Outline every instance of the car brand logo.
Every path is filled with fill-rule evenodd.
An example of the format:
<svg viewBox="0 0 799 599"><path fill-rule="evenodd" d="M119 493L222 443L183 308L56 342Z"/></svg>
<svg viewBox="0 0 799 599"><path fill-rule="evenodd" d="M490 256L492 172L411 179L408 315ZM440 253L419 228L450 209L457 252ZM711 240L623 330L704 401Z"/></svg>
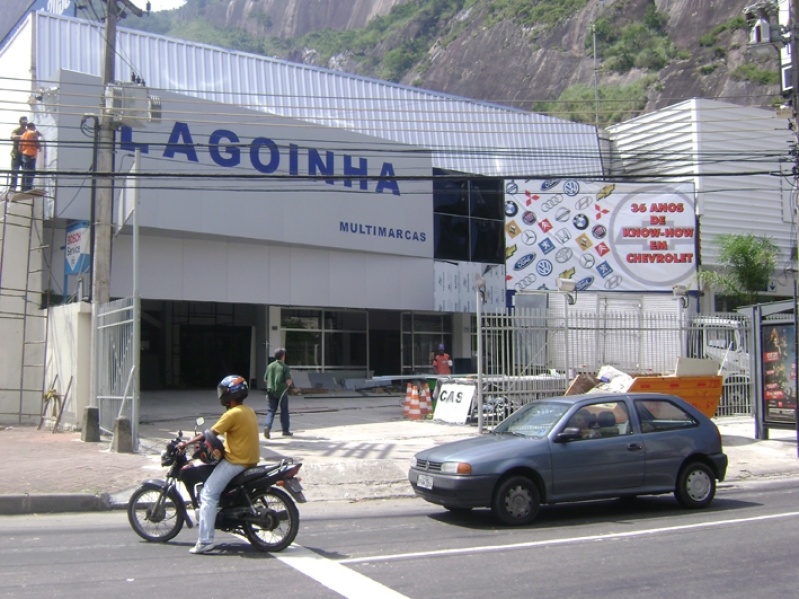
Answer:
<svg viewBox="0 0 799 599"><path fill-rule="evenodd" d="M522 242L526 245L532 245L536 243L537 237L534 231L530 230L524 230L522 233Z"/></svg>
<svg viewBox="0 0 799 599"><path fill-rule="evenodd" d="M507 232L510 237L515 237L521 233L521 229L515 221L510 221L512 222L507 223L506 228L505 226Z"/></svg>
<svg viewBox="0 0 799 599"><path fill-rule="evenodd" d="M610 252L610 248L608 247L606 243L602 242L596 246L596 251L600 256L604 256Z"/></svg>
<svg viewBox="0 0 799 599"><path fill-rule="evenodd" d="M517 249L517 245L513 244L513 245L508 246L507 245L505 255L506 253L506 259L510 258L516 253Z"/></svg>
<svg viewBox="0 0 799 599"><path fill-rule="evenodd" d="M574 217L573 222L574 227L580 230L585 230L589 224L589 220L587 216L583 213L579 213Z"/></svg>
<svg viewBox="0 0 799 599"><path fill-rule="evenodd" d="M577 236L576 240L578 244L583 251L587 250L593 246L593 241L584 233Z"/></svg>
<svg viewBox="0 0 799 599"><path fill-rule="evenodd" d="M622 281L622 277L619 275L614 275L607 280L604 285L607 290L611 290L615 289L620 285Z"/></svg>
<svg viewBox="0 0 799 599"><path fill-rule="evenodd" d="M509 181L506 185L505 192L511 194L516 194L518 191L518 186L515 181Z"/></svg>
<svg viewBox="0 0 799 599"><path fill-rule="evenodd" d="M556 207L563 201L563 196L560 194L558 194L553 196L544 202L541 206L541 210L544 212L548 212Z"/></svg>
<svg viewBox="0 0 799 599"><path fill-rule="evenodd" d="M578 194L580 189L579 183L574 180L567 180L563 186L563 190L566 195L570 196L574 196Z"/></svg>
<svg viewBox="0 0 799 599"><path fill-rule="evenodd" d="M548 260L541 260L536 264L536 269L539 275L543 276L547 276L552 273L553 268L552 263Z"/></svg>
<svg viewBox="0 0 799 599"><path fill-rule="evenodd" d="M528 266L534 261L536 255L535 253L531 253L521 257L514 265L514 270L518 271L522 270Z"/></svg>
<svg viewBox="0 0 799 599"><path fill-rule="evenodd" d="M541 230L545 233L550 231L553 227L552 223L547 219L542 219L544 220L540 221L538 225Z"/></svg>
<svg viewBox="0 0 799 599"><path fill-rule="evenodd" d="M592 268L595 263L595 258L590 254L582 254L579 258L580 264L585 268Z"/></svg>
<svg viewBox="0 0 799 599"><path fill-rule="evenodd" d="M560 243L563 244L567 243L571 238L571 234L568 230L564 228L565 229L561 229L555 233L555 236Z"/></svg>
<svg viewBox="0 0 799 599"><path fill-rule="evenodd" d="M543 181L541 185L541 189L542 191L546 191L551 189L558 185L560 181L560 179L550 179Z"/></svg>
<svg viewBox="0 0 799 599"><path fill-rule="evenodd" d="M536 277L534 274L530 273L516 283L514 287L516 291L522 291L532 285L536 281Z"/></svg>
<svg viewBox="0 0 799 599"><path fill-rule="evenodd" d="M539 247L544 254L548 254L555 249L555 245L549 238L545 238L539 243Z"/></svg>
<svg viewBox="0 0 799 599"><path fill-rule="evenodd" d="M570 260L573 255L573 251L567 247L563 247L558 250L555 255L555 258L558 263L564 263Z"/></svg>
<svg viewBox="0 0 799 599"><path fill-rule="evenodd" d="M518 207L516 203L509 200L505 202L505 206L504 210L507 217L511 217L515 216L518 212Z"/></svg>
<svg viewBox="0 0 799 599"><path fill-rule="evenodd" d="M613 269L608 262L603 262L598 264L596 268L597 271L602 278L606 278L613 273Z"/></svg>
<svg viewBox="0 0 799 599"><path fill-rule="evenodd" d="M607 235L607 230L605 226L601 225L595 225L592 229L592 235L597 239L602 239Z"/></svg>
<svg viewBox="0 0 799 599"><path fill-rule="evenodd" d="M594 201L591 196L584 196L578 200L575 205L576 208L581 211L586 210Z"/></svg>
<svg viewBox="0 0 799 599"><path fill-rule="evenodd" d="M555 217L557 221L562 223L567 221L570 216L570 210L565 207L560 207L557 211Z"/></svg>
<svg viewBox="0 0 799 599"><path fill-rule="evenodd" d="M577 282L576 287L576 291L584 291L590 287L594 281L594 276L588 276Z"/></svg>
<svg viewBox="0 0 799 599"><path fill-rule="evenodd" d="M596 200L599 201L611 195L615 189L616 185L614 184L609 184L602 188L596 195Z"/></svg>
<svg viewBox="0 0 799 599"><path fill-rule="evenodd" d="M528 225L532 225L536 223L537 218L534 212L530 211L525 211L523 214L522 218L523 222L527 224Z"/></svg>
<svg viewBox="0 0 799 599"><path fill-rule="evenodd" d="M594 207L596 211L596 220L600 220L601 219L603 215L609 214L609 210L606 209L601 207L597 204L596 203Z"/></svg>

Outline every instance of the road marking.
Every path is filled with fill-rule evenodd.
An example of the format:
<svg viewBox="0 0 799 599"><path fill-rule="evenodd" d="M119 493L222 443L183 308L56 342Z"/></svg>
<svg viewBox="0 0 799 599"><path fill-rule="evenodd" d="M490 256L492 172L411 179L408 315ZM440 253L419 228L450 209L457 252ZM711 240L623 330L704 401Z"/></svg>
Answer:
<svg viewBox="0 0 799 599"><path fill-rule="evenodd" d="M645 536L661 533L698 529L768 520L790 518L799 516L799 511L777 514L684 525L624 532L559 539L552 539L505 545L494 545L432 551L352 558L337 560L338 564L349 564L435 557L469 554L474 554L559 545Z"/></svg>
<svg viewBox="0 0 799 599"><path fill-rule="evenodd" d="M333 561L299 545L293 545L284 551L273 556L281 561L344 597L348 599L373 599L377 597L388 599L407 599L409 598L369 578L342 565L340 561Z"/></svg>

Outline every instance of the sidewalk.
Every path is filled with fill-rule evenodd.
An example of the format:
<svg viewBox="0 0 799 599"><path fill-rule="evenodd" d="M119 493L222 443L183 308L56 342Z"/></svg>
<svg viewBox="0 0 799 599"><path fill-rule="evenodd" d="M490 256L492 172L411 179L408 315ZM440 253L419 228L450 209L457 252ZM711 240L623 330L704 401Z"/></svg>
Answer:
<svg viewBox="0 0 799 599"><path fill-rule="evenodd" d="M403 419L399 397L332 397L328 398L292 398L292 422L296 424L294 437L262 440L262 457L267 461L276 461L283 457L293 457L304 462L301 474L308 501L353 501L414 496L406 477L409 460L419 450L448 441L477 435L477 427L437 423L429 420L413 421ZM218 411L209 399L192 397L181 401L171 400L157 409L143 404L139 453L111 453L109 439L96 443L83 443L78 432L55 433L30 427L9 427L0 429L0 477L4 485L0 499L0 515L10 514L108 509L125 503L133 489L147 478L162 478L165 471L160 465L159 454L165 443L179 427L188 435L194 430L193 413L207 412L206 422L210 424ZM717 418L730 463L724 486L740 481L799 475L795 430L771 430L769 440L755 441L752 417ZM338 422L345 424L317 427L316 423Z"/></svg>

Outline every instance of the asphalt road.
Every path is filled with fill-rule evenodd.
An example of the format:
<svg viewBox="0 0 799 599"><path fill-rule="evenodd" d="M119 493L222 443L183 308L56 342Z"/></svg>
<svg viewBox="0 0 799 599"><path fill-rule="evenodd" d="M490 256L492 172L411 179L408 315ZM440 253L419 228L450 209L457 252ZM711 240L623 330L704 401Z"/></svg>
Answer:
<svg viewBox="0 0 799 599"><path fill-rule="evenodd" d="M152 597L195 596L204 598L278 595L308 599L349 598L388 599L395 598L552 597L742 597L794 596L799 582L794 549L799 532L799 481L787 480L771 483L748 483L722 489L710 510L692 511L680 510L671 496L640 498L628 503L619 500L545 507L534 526L516 529L498 528L487 511L477 510L465 516L451 514L417 499L347 503L304 504L301 528L295 547L276 555L260 554L239 538L218 532L223 547L215 555L193 556L188 553L197 532L185 529L169 544L147 544L133 534L123 512L0 517L0 597Z"/></svg>

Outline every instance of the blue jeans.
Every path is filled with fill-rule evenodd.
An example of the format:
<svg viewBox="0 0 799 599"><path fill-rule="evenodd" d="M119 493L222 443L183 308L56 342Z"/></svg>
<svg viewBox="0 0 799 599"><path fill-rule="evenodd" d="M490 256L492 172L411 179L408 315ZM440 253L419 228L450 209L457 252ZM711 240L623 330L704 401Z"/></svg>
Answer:
<svg viewBox="0 0 799 599"><path fill-rule="evenodd" d="M35 173L36 157L27 156L23 154L21 157L21 166L22 178L21 191L27 191L33 188L33 185Z"/></svg>
<svg viewBox="0 0 799 599"><path fill-rule="evenodd" d="M199 531L199 543L204 544L213 543L214 539L216 515L220 496L230 481L238 474L247 468L243 465L236 465L223 458L213 470L211 474L202 487L201 497Z"/></svg>
<svg viewBox="0 0 799 599"><path fill-rule="evenodd" d="M267 397L268 407L264 427L268 429L271 429L278 407L280 410L280 421L283 433L287 433L290 432L290 418L288 406L288 394L286 390L280 398Z"/></svg>

